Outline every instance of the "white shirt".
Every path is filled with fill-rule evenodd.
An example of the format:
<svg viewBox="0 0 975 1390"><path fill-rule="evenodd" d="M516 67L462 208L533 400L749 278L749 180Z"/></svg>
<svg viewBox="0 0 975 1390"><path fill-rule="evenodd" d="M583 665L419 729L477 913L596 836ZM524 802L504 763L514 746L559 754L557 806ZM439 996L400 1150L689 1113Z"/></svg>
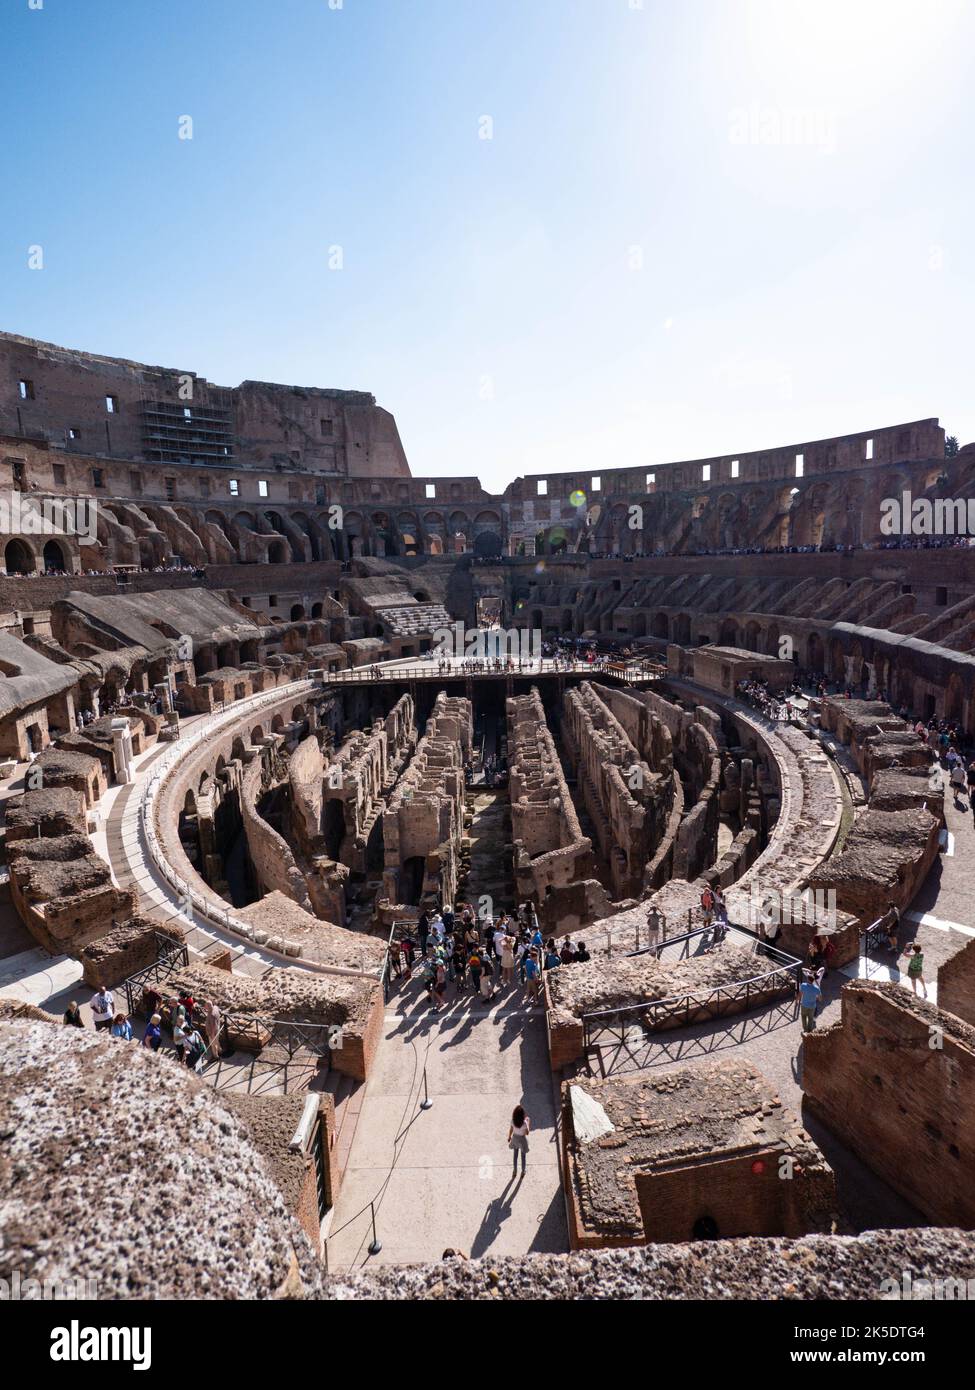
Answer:
<svg viewBox="0 0 975 1390"><path fill-rule="evenodd" d="M111 991L106 990L92 997L91 1006L94 1019L99 1022L110 1021L114 1016L114 1000Z"/></svg>

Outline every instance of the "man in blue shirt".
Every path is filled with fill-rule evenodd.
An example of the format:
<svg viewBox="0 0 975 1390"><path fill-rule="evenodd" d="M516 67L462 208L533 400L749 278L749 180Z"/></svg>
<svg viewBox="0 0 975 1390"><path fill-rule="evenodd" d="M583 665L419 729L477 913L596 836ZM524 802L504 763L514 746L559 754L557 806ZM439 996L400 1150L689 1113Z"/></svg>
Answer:
<svg viewBox="0 0 975 1390"><path fill-rule="evenodd" d="M815 1020L817 1008L822 995L821 989L811 974L805 972L799 987L801 1020L803 1032L815 1030Z"/></svg>

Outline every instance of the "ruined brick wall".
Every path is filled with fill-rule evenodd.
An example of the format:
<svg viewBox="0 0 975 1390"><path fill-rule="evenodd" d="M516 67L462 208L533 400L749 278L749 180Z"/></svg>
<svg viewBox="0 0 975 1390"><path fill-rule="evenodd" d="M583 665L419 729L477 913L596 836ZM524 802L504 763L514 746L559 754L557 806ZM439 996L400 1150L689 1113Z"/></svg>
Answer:
<svg viewBox="0 0 975 1390"><path fill-rule="evenodd" d="M836 1210L835 1178L825 1159L758 1070L739 1060L727 1060L661 1073L599 1079L581 1077L563 1084L561 1092L563 1167L572 1248L695 1240L695 1224L706 1216L723 1237L790 1235L829 1230Z"/></svg>
<svg viewBox="0 0 975 1390"><path fill-rule="evenodd" d="M608 898L595 878L590 838L584 836L547 721L539 690L533 686L528 695L509 698L506 703L514 872L519 901L533 901L544 929L570 931L593 919L608 907Z"/></svg>
<svg viewBox="0 0 975 1390"><path fill-rule="evenodd" d="M941 965L938 972L937 982L939 1007L975 1027L975 941L969 941L963 948Z"/></svg>
<svg viewBox="0 0 975 1390"><path fill-rule="evenodd" d="M314 912L314 908L305 879L287 842L259 813L258 804L268 784L268 771L263 760L251 761L244 774L241 792L241 810L249 860L262 893L281 892L307 911Z"/></svg>
<svg viewBox="0 0 975 1390"><path fill-rule="evenodd" d="M465 789L464 767L470 756L472 733L472 714L470 701L439 692L422 738L388 801L382 820L384 859L383 896L391 903L426 901L441 895L445 903L455 901L460 862ZM406 871L412 862L412 874Z"/></svg>
<svg viewBox="0 0 975 1390"><path fill-rule="evenodd" d="M509 698L506 703L509 773L509 795L511 806L513 841L521 843L530 859L549 851L577 843L583 838L574 806L563 776L557 750L547 725L545 711L537 688L533 687L530 694Z"/></svg>
<svg viewBox="0 0 975 1390"><path fill-rule="evenodd" d="M668 731L658 723L655 742L652 722L647 726L648 710L626 709L631 724L643 738L644 749L638 750L615 715L605 687L586 682L566 694L563 704L562 737L574 764L579 787L594 826L602 858L608 869L611 889L615 898L639 897L647 884L647 867L663 838L673 804L673 770ZM624 702L617 698L615 706L624 712ZM644 752L658 759L655 763L648 762Z"/></svg>
<svg viewBox="0 0 975 1390"><path fill-rule="evenodd" d="M212 1000L225 1016L234 1015L244 1019L294 1021L341 1029L329 1054L332 1068L359 1080L365 1080L382 1036L384 1006L381 986L376 981L293 969L276 969L260 979L234 974L197 962L178 971L168 984L174 993L186 988L196 1000Z"/></svg>
<svg viewBox="0 0 975 1390"><path fill-rule="evenodd" d="M409 468L393 417L366 392L288 386L247 380L235 389L216 386L196 374L78 351L0 333L0 360L5 365L0 388L0 431L107 456L151 460L167 453L204 456L200 462L220 461L222 455L253 466L291 463L329 475L409 477ZM194 410L208 427L196 433L191 426ZM18 387L21 380L30 383L26 394Z"/></svg>
<svg viewBox="0 0 975 1390"><path fill-rule="evenodd" d="M913 996L898 985L856 981L843 987L841 1021L826 1029L804 1035L801 1079L808 1109L854 1151L863 1162L935 1224L975 1226L975 1190L970 1180L975 1156L975 1031L956 1017Z"/></svg>
<svg viewBox="0 0 975 1390"><path fill-rule="evenodd" d="M374 835L394 785L416 746L415 707L411 696L403 695L383 720L375 720L369 733L356 732L334 752L323 772L320 788L311 795L313 804L305 806L302 813L310 827L318 805L319 841L311 852L324 855L358 873L366 873ZM293 783L295 794L301 799L304 795L297 783Z"/></svg>
<svg viewBox="0 0 975 1390"><path fill-rule="evenodd" d="M139 915L135 916L84 947L80 954L85 983L94 989L101 985L114 988L131 976L151 965L159 956L159 935L180 944L184 939L184 933L178 925Z"/></svg>
<svg viewBox="0 0 975 1390"><path fill-rule="evenodd" d="M893 901L902 911L909 905L937 857L943 815L943 793L927 780L934 756L927 746L885 702L824 698L818 705L822 726L850 747L870 790L867 808L859 813L840 854L835 855L817 868L809 879L813 888L836 891L838 907L865 924L879 918Z"/></svg>

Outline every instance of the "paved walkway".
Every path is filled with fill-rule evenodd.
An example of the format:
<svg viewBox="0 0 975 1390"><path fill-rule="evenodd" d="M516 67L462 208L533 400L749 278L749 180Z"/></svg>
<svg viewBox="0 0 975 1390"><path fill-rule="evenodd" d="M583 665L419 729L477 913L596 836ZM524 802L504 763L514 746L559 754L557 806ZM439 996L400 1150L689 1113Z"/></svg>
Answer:
<svg viewBox="0 0 975 1390"><path fill-rule="evenodd" d="M521 989L508 990L489 1007L468 992L458 1000L448 985L448 1007L435 1016L417 978L393 997L387 1009L384 1036L369 1080L361 1092L358 1117L342 1188L327 1231L329 1264L332 1271L357 1267L369 1261L398 1264L436 1260L450 1246L472 1256L566 1250L568 1242L557 1155L555 1098L541 1009L526 1009ZM532 1131L526 1176L512 1181L507 1135L512 1108L520 1102L531 1116ZM374 1199L381 1252L372 1258L367 1251L372 1238L369 1205ZM433 1108L422 1110L424 1067Z"/></svg>
<svg viewBox="0 0 975 1390"><path fill-rule="evenodd" d="M145 846L140 826L140 807L155 764L169 752L172 744L157 744L133 761L133 781L126 785L111 787L99 805L101 825L91 838L95 850L110 866L118 886L132 889L137 893L139 911L164 922L172 922L181 927L191 948L201 954L218 947L231 949L235 972L261 977L269 970L282 967L282 961L274 955L203 918L197 911L183 912L173 888L159 872ZM182 722L183 735L189 735L208 716L197 716ZM297 958L287 963L294 969L308 968L306 963Z"/></svg>

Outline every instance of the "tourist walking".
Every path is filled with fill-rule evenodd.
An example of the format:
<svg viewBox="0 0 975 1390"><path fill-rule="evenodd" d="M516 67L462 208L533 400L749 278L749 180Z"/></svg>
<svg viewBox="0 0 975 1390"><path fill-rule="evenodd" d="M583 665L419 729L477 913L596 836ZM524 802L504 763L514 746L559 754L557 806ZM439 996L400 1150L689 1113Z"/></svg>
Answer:
<svg viewBox="0 0 975 1390"><path fill-rule="evenodd" d="M525 972L526 990L529 1006L537 1002L540 979L540 968L537 947L531 946L525 962Z"/></svg>
<svg viewBox="0 0 975 1390"><path fill-rule="evenodd" d="M889 949L897 953L899 945L898 939L899 935L900 917L899 910L894 902L890 900L886 916L886 932Z"/></svg>
<svg viewBox="0 0 975 1390"><path fill-rule="evenodd" d="M501 972L503 984L507 986L513 984L515 961L514 953L515 939L509 934L505 934L502 940L501 947Z"/></svg>
<svg viewBox="0 0 975 1390"><path fill-rule="evenodd" d="M647 917L648 939L648 945L655 948L659 942L662 918L661 914L656 907L651 907Z"/></svg>
<svg viewBox="0 0 975 1390"><path fill-rule="evenodd" d="M505 928L500 919L493 932L492 941L494 954L497 960L501 963L504 942L507 934Z"/></svg>
<svg viewBox="0 0 975 1390"><path fill-rule="evenodd" d="M715 898L710 886L706 886L701 894L700 903L704 917L704 924L705 928L710 927L713 917L715 902Z"/></svg>
<svg viewBox="0 0 975 1390"><path fill-rule="evenodd" d="M120 1013L115 1016L111 1026L111 1036L127 1041L131 1041L133 1036L131 1024L124 1013Z"/></svg>
<svg viewBox="0 0 975 1390"><path fill-rule="evenodd" d="M909 949L908 975L914 994L917 995L917 987L920 983L923 998L927 1000L927 993L926 984L923 977L924 957L921 945L914 943Z"/></svg>
<svg viewBox="0 0 975 1390"><path fill-rule="evenodd" d="M960 759L955 761L951 771L949 781L954 793L955 799L960 809L966 809L961 800L967 785L967 777L964 765Z"/></svg>
<svg viewBox="0 0 975 1390"><path fill-rule="evenodd" d="M402 974L402 952L400 944L396 939L391 939L389 947L389 962L391 970L395 972L396 978L400 978Z"/></svg>
<svg viewBox="0 0 975 1390"><path fill-rule="evenodd" d="M463 944L458 941L455 945L451 958L451 965L452 977L459 993L464 990L467 959Z"/></svg>
<svg viewBox="0 0 975 1390"><path fill-rule="evenodd" d="M484 1000L490 1001L495 991L494 968L490 959L486 954L481 963L480 988L481 995Z"/></svg>
<svg viewBox="0 0 975 1390"><path fill-rule="evenodd" d="M185 1013L181 1006L173 1017L172 1026L172 1034L175 1048L180 1064L185 1061L187 1042L187 1023Z"/></svg>
<svg viewBox="0 0 975 1390"><path fill-rule="evenodd" d="M512 1177L517 1173L519 1154L521 1158L521 1173L525 1175L529 1144L530 1120L523 1107L519 1105L514 1108L509 1128L508 1143L509 1147L513 1152L513 1166Z"/></svg>
<svg viewBox="0 0 975 1390"><path fill-rule="evenodd" d="M202 1071L202 1059L206 1051L206 1045L199 1031L191 1025L186 1035L186 1067Z"/></svg>
<svg viewBox="0 0 975 1390"><path fill-rule="evenodd" d="M433 987L433 997L434 1009L437 1013L445 1004L445 997L447 978L447 972L443 959L439 957L435 961Z"/></svg>
<svg viewBox="0 0 975 1390"><path fill-rule="evenodd" d="M472 988L476 995L480 992L480 987L481 975L483 967L482 957L479 951L475 949L472 952L468 960L468 968L471 978Z"/></svg>
<svg viewBox="0 0 975 1390"><path fill-rule="evenodd" d="M78 1003L72 1000L63 1015L63 1023L66 1025L81 1028L85 1027Z"/></svg>
<svg viewBox="0 0 975 1390"><path fill-rule="evenodd" d="M91 1001L91 1006L95 1031L107 1030L111 1028L115 1013L113 996L110 990L106 990L103 985L99 985L96 992Z"/></svg>
<svg viewBox="0 0 975 1390"><path fill-rule="evenodd" d="M803 979L799 986L800 1008L803 1032L808 1032L814 1030L817 1007L822 996L822 991L812 975L808 972L804 972Z"/></svg>
<svg viewBox="0 0 975 1390"><path fill-rule="evenodd" d="M143 1035L142 1046L147 1047L154 1051L158 1051L161 1044L161 1015L154 1013L149 1020Z"/></svg>

